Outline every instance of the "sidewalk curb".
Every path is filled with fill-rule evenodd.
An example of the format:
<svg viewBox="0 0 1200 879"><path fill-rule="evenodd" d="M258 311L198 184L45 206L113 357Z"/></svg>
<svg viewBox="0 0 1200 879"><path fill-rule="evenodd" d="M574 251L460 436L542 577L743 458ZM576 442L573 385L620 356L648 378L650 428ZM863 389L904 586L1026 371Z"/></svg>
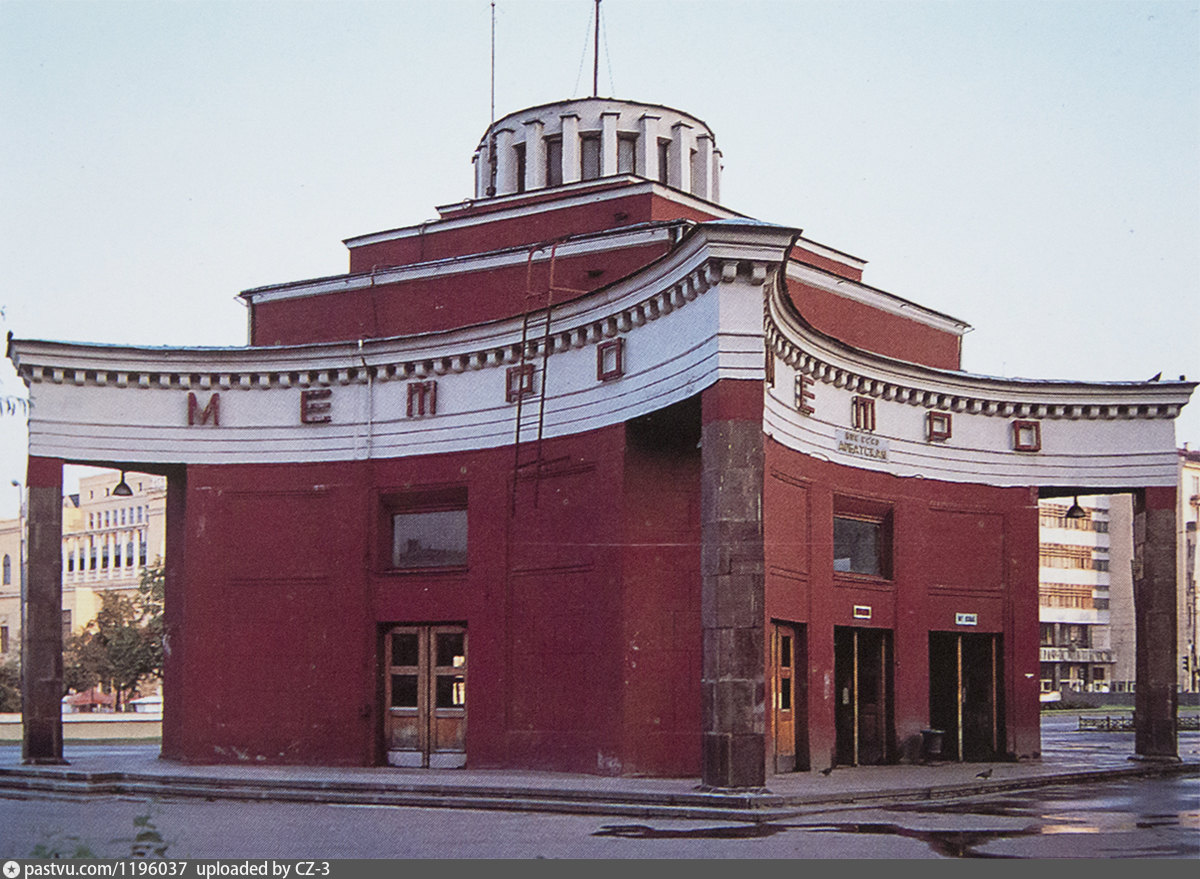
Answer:
<svg viewBox="0 0 1200 879"><path fill-rule="evenodd" d="M1200 762L1144 763L1129 767L1030 775L950 784L884 789L846 789L782 795L770 792L709 791L673 792L593 790L513 785L463 785L402 781L230 778L116 771L92 772L61 767L0 767L0 797L72 796L81 797L124 795L344 805L471 809L734 821L760 823L831 808L954 799L1065 784L1090 783L1127 778L1200 775Z"/></svg>

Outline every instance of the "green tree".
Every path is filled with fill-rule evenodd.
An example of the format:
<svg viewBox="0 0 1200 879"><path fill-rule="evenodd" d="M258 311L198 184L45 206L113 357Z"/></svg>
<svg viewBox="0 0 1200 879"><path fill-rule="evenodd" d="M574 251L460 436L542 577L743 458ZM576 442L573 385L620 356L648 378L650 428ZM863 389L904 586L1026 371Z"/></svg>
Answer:
<svg viewBox="0 0 1200 879"><path fill-rule="evenodd" d="M15 712L21 712L21 687L19 658L15 654L0 663L0 713Z"/></svg>
<svg viewBox="0 0 1200 879"><path fill-rule="evenodd" d="M107 662L106 651L100 643L92 637L94 633L89 629L70 635L64 640L63 693L82 692L89 690L107 679Z"/></svg>
<svg viewBox="0 0 1200 879"><path fill-rule="evenodd" d="M163 641L165 629L163 615L165 603L165 566L160 558L156 558L153 564L144 568L141 573L138 591L137 603L142 624L145 628L150 641L148 658L150 669L149 673L162 680L164 655Z"/></svg>
<svg viewBox="0 0 1200 879"><path fill-rule="evenodd" d="M163 676L163 613L165 574L161 559L142 571L137 594L131 597L113 591L101 595L101 606L96 618L81 632L69 637L64 644L64 688L69 691L83 692L99 684L105 691L115 694L117 711L144 680Z"/></svg>

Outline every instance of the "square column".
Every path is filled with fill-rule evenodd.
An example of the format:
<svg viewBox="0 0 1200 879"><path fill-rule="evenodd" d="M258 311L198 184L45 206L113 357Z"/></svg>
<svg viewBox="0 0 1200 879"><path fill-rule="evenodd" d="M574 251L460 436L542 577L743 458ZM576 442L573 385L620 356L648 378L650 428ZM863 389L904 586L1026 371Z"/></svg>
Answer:
<svg viewBox="0 0 1200 879"><path fill-rule="evenodd" d="M562 141L561 145L562 161L562 180L563 184L580 181L581 177L581 162L579 130L579 117L575 114L565 114L561 116L562 128Z"/></svg>
<svg viewBox="0 0 1200 879"><path fill-rule="evenodd" d="M694 195L704 199L711 199L711 177L713 165L713 139L707 134L701 134L696 138L697 158L695 169L697 173L696 178L692 180L691 190Z"/></svg>
<svg viewBox="0 0 1200 879"><path fill-rule="evenodd" d="M692 184L691 177L691 152L694 141L691 125L681 122L672 125L672 139L669 152L668 165L669 163L667 184L685 192L690 192Z"/></svg>
<svg viewBox="0 0 1200 879"><path fill-rule="evenodd" d="M640 119L641 127L637 144L635 160L635 170L637 174L650 180L658 180L660 176L658 144L658 136L660 117L655 115L645 114Z"/></svg>
<svg viewBox="0 0 1200 879"><path fill-rule="evenodd" d="M526 131L525 135L526 167L525 187L527 191L546 187L546 149L544 137L544 123L539 120L525 121Z"/></svg>
<svg viewBox="0 0 1200 879"><path fill-rule="evenodd" d="M495 143L497 167L496 188L496 195L503 195L512 193L517 191L517 168L513 148L514 133L512 129L504 128L495 131Z"/></svg>
<svg viewBox="0 0 1200 879"><path fill-rule="evenodd" d="M22 701L23 727L22 758L26 764L63 764L62 706L63 686L62 592L62 460L30 456L27 471L28 505L24 589L22 605Z"/></svg>
<svg viewBox="0 0 1200 879"><path fill-rule="evenodd" d="M473 158L475 177L475 198L482 198L486 196L488 187L490 183L490 169L488 148L485 142L476 152Z"/></svg>
<svg viewBox="0 0 1200 879"><path fill-rule="evenodd" d="M164 658L163 693L164 698L161 755L166 758L183 760L187 753L187 734L185 662L187 625L187 593L185 587L187 472L186 466L181 465L168 469L165 505L165 569L163 649Z"/></svg>
<svg viewBox="0 0 1200 879"><path fill-rule="evenodd" d="M761 788L765 783L765 681L764 552L762 518L763 467L762 394L760 382L723 380L702 393L701 481L702 514L701 531L702 710L703 714L702 783L711 788Z"/></svg>
<svg viewBox="0 0 1200 879"><path fill-rule="evenodd" d="M600 177L616 176L618 165L618 126L619 112L610 112L601 113Z"/></svg>
<svg viewBox="0 0 1200 879"><path fill-rule="evenodd" d="M1177 636L1176 523L1176 489L1172 487L1153 487L1134 492L1134 541L1133 586L1136 635L1135 758L1178 761L1176 640Z"/></svg>

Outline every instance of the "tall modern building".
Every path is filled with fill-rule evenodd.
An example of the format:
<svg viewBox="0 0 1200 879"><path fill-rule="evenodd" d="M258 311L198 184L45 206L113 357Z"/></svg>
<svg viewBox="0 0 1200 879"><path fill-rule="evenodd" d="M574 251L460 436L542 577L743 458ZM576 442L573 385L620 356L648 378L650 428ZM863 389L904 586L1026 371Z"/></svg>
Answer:
<svg viewBox="0 0 1200 879"><path fill-rule="evenodd" d="M1131 526L1131 499L1129 495L1111 495L1039 501L1041 534L1039 577L1041 688L1044 700L1072 692L1109 692L1114 688L1115 663L1110 618L1113 593L1131 595L1130 549L1132 537L1113 525Z"/></svg>
<svg viewBox="0 0 1200 879"><path fill-rule="evenodd" d="M61 476L64 462L99 464L165 476L167 586L163 756L177 760L420 766L531 767L605 774L699 775L709 787L761 787L770 773L918 759L924 728L942 729L951 759L1036 758L1039 754L1039 499L1127 491L1134 498L1140 622L1174 632L1177 494L1174 422L1194 383L1037 381L972 375L960 369L965 322L868 284L864 260L791 227L754 220L721 203L722 156L713 130L693 114L654 104L592 97L531 107L494 121L474 148L474 187L427 223L349 237L347 273L245 290L250 335L246 347L164 349L12 339L8 353L31 392L28 611L41 625L25 634L28 674L52 687L60 631L46 622L61 603ZM1162 644L1142 641L1138 752L1169 757L1176 749L1173 677L1164 680ZM26 759L61 758L58 708L32 689L26 704Z"/></svg>

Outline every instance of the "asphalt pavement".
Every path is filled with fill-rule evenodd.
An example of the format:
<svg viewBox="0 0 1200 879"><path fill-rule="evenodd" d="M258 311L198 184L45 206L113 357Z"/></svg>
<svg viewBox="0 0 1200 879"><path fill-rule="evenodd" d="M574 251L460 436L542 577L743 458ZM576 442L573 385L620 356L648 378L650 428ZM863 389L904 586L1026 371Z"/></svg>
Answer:
<svg viewBox="0 0 1200 879"><path fill-rule="evenodd" d="M18 746L0 746L0 795L13 797L116 795L201 798L211 800L409 806L765 822L839 806L935 801L1043 787L1130 778L1200 775L1200 731L1179 733L1180 762L1135 760L1133 732L1079 731L1077 714L1046 714L1042 720L1042 759L988 764L946 762L921 765L838 767L827 775L815 771L772 775L762 790L704 790L698 778L636 778L512 770L424 770L387 767L344 768L249 765L190 765L159 759L157 745L91 745L68 742L64 752L67 766L22 766Z"/></svg>

